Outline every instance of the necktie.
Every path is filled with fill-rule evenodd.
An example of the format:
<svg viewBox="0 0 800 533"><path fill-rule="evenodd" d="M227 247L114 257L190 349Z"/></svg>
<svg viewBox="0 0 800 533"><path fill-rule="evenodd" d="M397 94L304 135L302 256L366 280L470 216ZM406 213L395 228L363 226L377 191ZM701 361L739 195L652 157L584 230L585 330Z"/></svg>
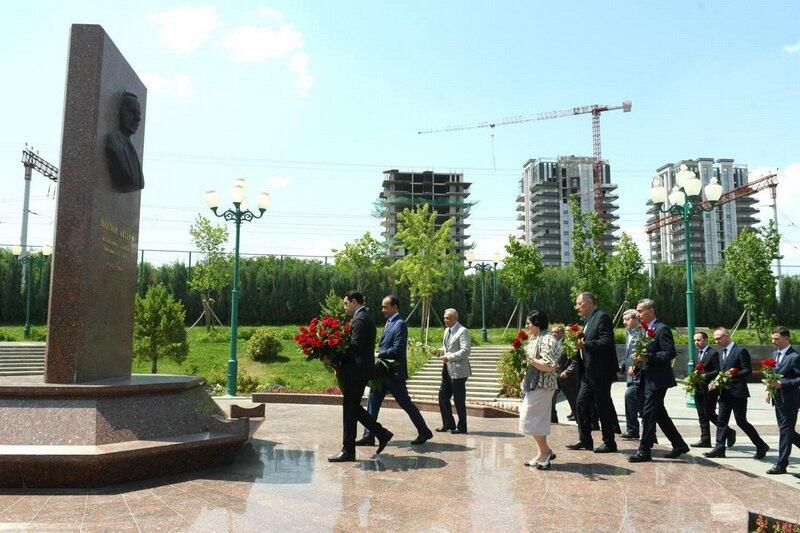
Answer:
<svg viewBox="0 0 800 533"><path fill-rule="evenodd" d="M778 352L777 350L776 366L780 365L781 360L784 352L783 350L779 350Z"/></svg>
<svg viewBox="0 0 800 533"><path fill-rule="evenodd" d="M447 331L445 335L444 341L445 347L448 344L451 332L451 328L447 328Z"/></svg>
<svg viewBox="0 0 800 533"><path fill-rule="evenodd" d="M727 348L728 347L724 348L722 352L721 367L724 366L725 361L727 353Z"/></svg>

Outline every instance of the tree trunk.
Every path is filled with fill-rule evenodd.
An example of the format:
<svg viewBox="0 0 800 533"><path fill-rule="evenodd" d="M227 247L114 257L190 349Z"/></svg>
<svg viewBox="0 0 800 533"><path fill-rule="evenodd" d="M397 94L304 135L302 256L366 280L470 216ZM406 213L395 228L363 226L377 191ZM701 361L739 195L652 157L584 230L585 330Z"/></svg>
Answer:
<svg viewBox="0 0 800 533"><path fill-rule="evenodd" d="M158 370L157 369L157 364L158 358L157 354L153 353L151 355L151 374L157 374Z"/></svg>
<svg viewBox="0 0 800 533"><path fill-rule="evenodd" d="M204 295L201 298L203 309L203 315L205 319L207 333L212 330L213 324L212 318L213 314L208 299L208 297Z"/></svg>
<svg viewBox="0 0 800 533"><path fill-rule="evenodd" d="M420 303L421 309L421 320L420 324L421 330L421 339L424 346L428 347L428 336L429 322L431 302L431 298L427 296L423 296Z"/></svg>
<svg viewBox="0 0 800 533"><path fill-rule="evenodd" d="M518 312L517 329L518 331L522 330L523 325L524 307L524 302L521 300L519 300L518 305Z"/></svg>

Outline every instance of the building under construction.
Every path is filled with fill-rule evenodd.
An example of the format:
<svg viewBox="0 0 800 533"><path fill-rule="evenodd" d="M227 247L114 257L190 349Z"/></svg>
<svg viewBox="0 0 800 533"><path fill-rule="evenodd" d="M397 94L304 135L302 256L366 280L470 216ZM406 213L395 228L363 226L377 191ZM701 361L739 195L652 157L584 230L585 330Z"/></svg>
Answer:
<svg viewBox="0 0 800 533"><path fill-rule="evenodd" d="M610 227L604 238L603 247L610 253L614 243L613 232L619 228L615 223L618 218L616 214L618 197L615 193L617 186L611 183L610 166L607 161L602 161L599 170L599 184L595 186L593 177L595 162L595 157L560 156L556 160L530 159L524 164L517 204L518 218L524 241L534 244L543 256L543 263L547 266L564 266L573 262L571 241L573 221L568 205L568 197L575 196L583 212L597 212L598 205L601 217L610 222Z"/></svg>
<svg viewBox="0 0 800 533"><path fill-rule="evenodd" d="M449 219L453 219L451 234L456 244L455 252L463 259L471 244L466 244L470 236L465 233L469 225L467 221L472 203L468 202L470 183L464 182L462 173L437 173L432 171L414 172L405 172L394 169L384 171L383 189L379 196L383 205L384 227L382 234L387 241L394 242L397 231L397 215L407 208L411 209L426 204L437 213L436 224L437 229ZM389 254L394 258L402 257L405 251L392 249Z"/></svg>
<svg viewBox="0 0 800 533"><path fill-rule="evenodd" d="M741 196L732 201L725 202L709 212L702 212L699 217L692 217L690 224L690 256L694 264L703 264L707 266L719 265L722 261L724 248L744 229L753 227L757 222L756 198L752 196ZM726 192L748 184L748 171L746 165L734 165L734 159L697 158L679 161L672 164L665 164L657 169L654 182L665 186L669 192L675 184L676 175L683 163L699 177L703 186L707 185L710 179L716 178ZM683 222L662 225L648 234L652 262L681 263L685 262L686 244L684 240ZM648 224L653 224L663 215L648 201Z"/></svg>

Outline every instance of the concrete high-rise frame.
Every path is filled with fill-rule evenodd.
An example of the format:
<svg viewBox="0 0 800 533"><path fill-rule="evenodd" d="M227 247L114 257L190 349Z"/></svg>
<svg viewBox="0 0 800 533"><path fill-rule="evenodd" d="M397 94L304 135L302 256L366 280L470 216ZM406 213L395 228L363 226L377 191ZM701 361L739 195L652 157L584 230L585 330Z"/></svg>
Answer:
<svg viewBox="0 0 800 533"><path fill-rule="evenodd" d="M722 204L712 211L703 213L698 217L693 218L690 224L690 252L693 264L716 266L722 262L724 249L743 229L753 227L757 222L755 205L758 201L755 197L747 196ZM667 187L668 192L675 184L675 177L682 164L686 164L700 179L704 187L711 178L716 178L726 192L746 184L748 180L747 165L734 165L734 160L725 158L717 159L700 157L696 159L689 159L663 165L656 170L654 181ZM665 225L648 235L652 262L684 263L686 246L684 241L683 224L679 223L674 225ZM648 201L648 222L654 222L660 215Z"/></svg>
<svg viewBox="0 0 800 533"><path fill-rule="evenodd" d="M561 156L556 159L530 159L524 164L517 204L519 226L525 242L533 243L543 256L545 266L563 266L573 262L571 241L573 222L567 201L569 196L575 196L584 212L595 212L596 207L593 175L594 157ZM618 217L614 212L618 209L616 202L618 198L614 191L618 187L610 181L610 166L606 160L601 163L601 216L611 224L603 243L606 250L610 253L614 243L613 232L619 228L616 224Z"/></svg>
<svg viewBox="0 0 800 533"><path fill-rule="evenodd" d="M451 234L456 244L455 252L464 260L466 252L473 245L466 243L470 236L465 233L469 225L467 221L472 203L468 202L470 183L464 181L462 173L451 172L447 173L435 172L430 170L421 172L392 170L384 171L383 189L379 196L383 204L383 237L390 242L394 241L397 230L397 215L405 209L427 204L437 213L436 224L437 229L451 217L454 221ZM394 258L403 257L404 250L391 249L390 256Z"/></svg>

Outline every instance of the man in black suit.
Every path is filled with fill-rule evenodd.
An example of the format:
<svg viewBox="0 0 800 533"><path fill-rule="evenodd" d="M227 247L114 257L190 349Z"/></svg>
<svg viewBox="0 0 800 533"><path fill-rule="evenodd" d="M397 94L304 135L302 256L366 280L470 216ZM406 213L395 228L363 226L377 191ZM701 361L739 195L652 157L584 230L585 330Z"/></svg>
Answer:
<svg viewBox="0 0 800 533"><path fill-rule="evenodd" d="M705 453L705 457L726 457L726 440L729 421L732 411L737 425L747 435L756 447L754 458L759 459L764 458L769 447L759 435L755 428L748 422L746 417L749 389L746 380L752 371L751 360L749 352L732 341L729 331L725 328L718 328L714 333L714 338L721 349L720 356L720 372L726 372L732 369L738 369L738 374L731 378L727 388L719 392L718 404L719 408L716 439L716 444L713 450Z"/></svg>
<svg viewBox="0 0 800 533"><path fill-rule="evenodd" d="M603 444L594 449L594 453L609 453L618 451L614 436L614 429L618 424L611 396L611 387L616 378L618 366L614 341L613 324L610 315L598 308L594 294L587 292L582 292L577 296L575 308L579 315L585 319L584 338L578 341L579 354L578 358L578 369L580 384L577 399L577 420L579 428L579 441L566 446L570 449L593 449L592 433L591 405L595 405L601 424Z"/></svg>
<svg viewBox="0 0 800 533"><path fill-rule="evenodd" d="M800 448L800 434L795 430L800 404L800 354L790 344L790 332L788 328L781 326L777 326L772 333L772 341L777 350L773 356L777 361L775 371L782 375L781 379L771 382L770 385L775 389L774 404L779 430L779 453L775 464L766 474L784 474L788 465L792 444Z"/></svg>
<svg viewBox="0 0 800 533"><path fill-rule="evenodd" d="M704 381L696 390L694 400L701 432L700 440L690 446L697 448L711 448L710 423L718 424L716 409L719 392L715 390L709 390L708 384L715 379L719 372L719 354L709 346L707 332L697 332L694 337L694 343L697 350L695 370L700 363L704 365L703 377ZM731 447L735 441L735 432L732 428L728 428L727 442Z"/></svg>
<svg viewBox="0 0 800 533"><path fill-rule="evenodd" d="M374 354L376 335L376 326L373 318L364 306L364 296L358 291L349 291L344 298L344 306L348 315L352 317L350 325L350 338L346 353L332 363L338 367L338 378L343 397L343 444L342 451L327 458L331 462L356 461L355 446L358 421L376 436L379 444L376 453L381 453L394 434L381 426L361 405L363 394L374 368Z"/></svg>
<svg viewBox="0 0 800 533"><path fill-rule="evenodd" d="M379 358L393 361L397 363L397 367L380 389L370 389L368 404L368 413L377 420L381 405L387 393L391 393L397 403L408 415L418 432L417 438L411 441L412 446L422 444L434 436L419 411L410 398L406 387L407 373L407 355L408 333L407 323L399 313L399 298L394 295L388 295L382 299L382 312L387 320L379 342ZM375 444L375 436L365 427L364 436L356 442L356 446L371 446Z"/></svg>
<svg viewBox="0 0 800 533"><path fill-rule="evenodd" d="M678 431L666 410L664 400L667 390L677 385L672 368L672 361L676 357L676 353L672 332L664 323L657 320L654 300L644 299L639 301L636 308L640 324L643 330L642 334L654 339L646 346L646 360L640 360L634 355L634 361L641 366L639 392L644 394L644 401L642 421L642 435L637 453L627 458L631 462L644 462L652 460L651 452L656 436L656 425L659 426L672 445L672 450L664 456L668 458L676 458L689 451L689 447ZM628 370L633 373L634 367Z"/></svg>
<svg viewBox="0 0 800 533"><path fill-rule="evenodd" d="M570 407L570 413L567 417L567 420L575 420L575 408L577 393L577 380L575 375L577 372L577 365L572 371L571 366L574 360L570 360L563 351L557 363L561 372L557 380L557 388L554 393L551 412L551 423L559 423L556 407L558 397L560 393L563 393ZM565 335L565 328L563 324L551 325L551 333L561 346Z"/></svg>

